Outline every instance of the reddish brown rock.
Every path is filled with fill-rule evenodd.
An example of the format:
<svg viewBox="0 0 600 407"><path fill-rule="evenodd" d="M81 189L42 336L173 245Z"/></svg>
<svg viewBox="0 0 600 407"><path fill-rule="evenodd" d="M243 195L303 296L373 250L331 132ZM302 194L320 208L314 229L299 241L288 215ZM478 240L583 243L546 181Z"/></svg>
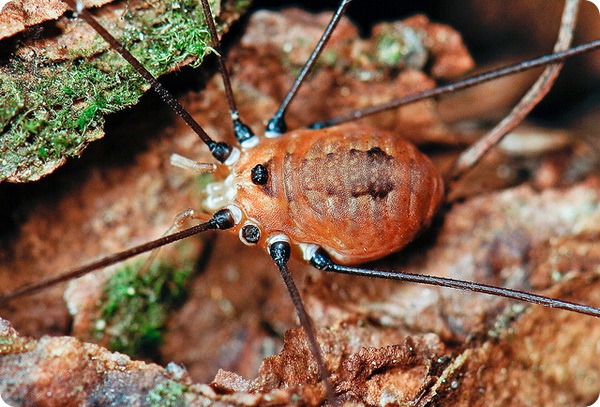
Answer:
<svg viewBox="0 0 600 407"><path fill-rule="evenodd" d="M469 406L500 405L590 405L599 393L598 345L600 325L594 318L517 304L489 296L354 277L324 274L298 262L290 264L314 320L338 400L372 405L404 403ZM170 314L162 348L152 359L164 365L173 360L189 370L137 361L70 337L47 337L42 335L71 335L72 321L63 302L64 289L56 289L14 302L0 312L22 334L21 338L4 322L0 339L0 392L6 401L20 399L26 405L80 404L84 401L149 404L154 398L178 391L187 405L251 405L322 404L326 388L317 380L316 367L302 330L296 327L293 308L268 255L242 245L235 236L224 234L211 243L212 254L190 284L187 302ZM593 173L587 180L539 191L527 185L485 195L483 187L502 188L520 178L504 175L525 164L535 176L537 160L518 161L497 153L465 182L471 198L454 205L442 222L406 250L370 266L453 277L529 290L592 305L600 305L597 269L600 259L598 240L600 181ZM170 113L152 114L135 110L117 124L125 126L115 144L100 147L100 157L127 150L125 134L137 136L129 143L139 146L141 134L150 137L134 156L116 162L106 161L68 182L67 191L45 203L48 193L30 193L26 200L31 206L0 263L0 287L10 289L163 234L177 212L198 205L199 193L195 178L167 163L173 151L204 162L211 159L193 134L179 122L171 121ZM258 63L252 43L258 41L252 27L283 18L277 25L290 29L295 21L323 24L324 17L315 18L295 12L257 16L243 44L229 54L242 113L257 130L274 107L292 78L280 63L283 55L273 48ZM388 76L368 61L364 64L382 79L366 82L347 77L346 47L335 66L320 69L294 106L289 125L302 124L372 100L389 88ZM184 102L210 133L229 138L230 126L221 87L213 79L201 95L188 94ZM428 103L370 120L389 128L434 123L422 133L456 135L439 121ZM92 277L85 283L73 283L67 300L73 306L95 306L98 292L87 295L100 277ZM430 86L433 81L418 71L397 76L395 92ZM164 249L159 256L169 259L182 253L195 258L205 245L203 241L192 239L181 248ZM76 334L90 341L91 314L78 313L73 327ZM354 43L356 30L344 22L337 41ZM409 124L395 120L420 111ZM437 159L443 167L455 154Z"/></svg>

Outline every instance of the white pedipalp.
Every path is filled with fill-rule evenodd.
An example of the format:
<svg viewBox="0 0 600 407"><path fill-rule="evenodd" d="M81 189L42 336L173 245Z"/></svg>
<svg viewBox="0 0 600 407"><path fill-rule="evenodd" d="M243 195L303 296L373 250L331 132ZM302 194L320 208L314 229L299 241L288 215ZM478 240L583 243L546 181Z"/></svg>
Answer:
<svg viewBox="0 0 600 407"><path fill-rule="evenodd" d="M205 173L211 173L216 171L217 166L213 163L200 163L190 159L184 156L175 153L170 156L170 164L176 167L185 169L193 171L200 174Z"/></svg>
<svg viewBox="0 0 600 407"><path fill-rule="evenodd" d="M232 173L222 181L216 181L209 184L205 187L206 198L202 202L203 209L209 212L214 212L232 203L237 193L237 190L235 184L235 178Z"/></svg>

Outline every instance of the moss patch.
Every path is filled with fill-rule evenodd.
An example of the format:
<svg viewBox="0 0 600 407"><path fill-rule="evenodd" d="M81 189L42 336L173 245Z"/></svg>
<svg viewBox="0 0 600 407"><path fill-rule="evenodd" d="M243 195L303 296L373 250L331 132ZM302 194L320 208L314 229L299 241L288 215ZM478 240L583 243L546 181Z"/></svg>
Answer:
<svg viewBox="0 0 600 407"><path fill-rule="evenodd" d="M383 23L378 26L378 31L374 52L373 59L384 66L402 68L408 66L419 70L423 70L428 58L429 51L424 43L425 33L419 31L411 27L400 24Z"/></svg>
<svg viewBox="0 0 600 407"><path fill-rule="evenodd" d="M170 407L184 406L185 404L184 393L188 390L187 386L172 380L168 380L161 383L151 390L150 390L144 402L151 406Z"/></svg>
<svg viewBox="0 0 600 407"><path fill-rule="evenodd" d="M164 263L154 262L145 273L140 273L140 268L144 266L143 262L132 266L128 265L117 271L106 284L105 289L106 298L93 332L94 336L113 350L122 352L132 356L152 356L157 350L162 340L162 330L170 311L182 303L185 297L185 286L188 278L192 273L192 267L191 263L178 268Z"/></svg>
<svg viewBox="0 0 600 407"><path fill-rule="evenodd" d="M0 131L0 179L20 182L38 179L60 165L66 157L78 155L87 143L103 136L104 116L136 103L149 86L119 55L109 49L101 38L87 38L91 29L83 21L62 19L63 28L61 36L43 38L21 42L10 38L1 43L14 50L0 64ZM99 14L100 21L121 42L157 77L188 62L198 66L210 49L207 45L209 38L199 1L187 0L168 2L150 0L138 5L134 0L118 7L109 6ZM232 1L220 8L228 11L226 22L238 16L248 5L248 1Z"/></svg>

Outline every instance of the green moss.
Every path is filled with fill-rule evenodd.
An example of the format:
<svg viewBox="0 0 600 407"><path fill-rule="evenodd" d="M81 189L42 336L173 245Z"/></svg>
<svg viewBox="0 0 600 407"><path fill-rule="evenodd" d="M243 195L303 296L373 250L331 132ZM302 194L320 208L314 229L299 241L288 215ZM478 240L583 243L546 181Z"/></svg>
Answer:
<svg viewBox="0 0 600 407"><path fill-rule="evenodd" d="M151 390L149 392L145 400L145 404L158 407L171 407L184 406L185 404L184 393L188 390L187 386L172 380L168 380L161 383Z"/></svg>
<svg viewBox="0 0 600 407"><path fill-rule="evenodd" d="M402 59L405 53L402 42L395 36L390 34L381 36L377 44L377 56L379 61L391 66L397 65Z"/></svg>
<svg viewBox="0 0 600 407"><path fill-rule="evenodd" d="M65 157L78 155L87 143L101 137L105 116L134 104L150 86L117 54L108 48L102 39L98 38L83 45L70 47L66 56L53 59L46 55L45 43L33 41L23 43L0 68L0 128L3 132L0 136L0 180L8 178L21 181L38 178L55 166L60 164ZM183 0L176 2L149 1L146 8L127 11L122 19L102 21L107 27L154 75L158 76L186 63L198 65L210 50L207 45L209 37L199 3L193 0Z"/></svg>
<svg viewBox="0 0 600 407"><path fill-rule="evenodd" d="M139 273L140 268L144 266L144 262L131 266L125 266L114 274L105 286L105 297L104 304L93 332L95 337L105 343L113 350L122 352L132 356L150 356L155 353L162 340L162 331L169 311L181 304L185 296L185 286L188 278L192 273L192 266L189 264L181 268L157 262L153 263L145 273Z"/></svg>
<svg viewBox="0 0 600 407"><path fill-rule="evenodd" d="M428 53L422 39L423 34L410 27L402 26L395 26L391 24L381 24L382 33L378 36L374 57L377 62L389 67L399 67L410 66L416 69L422 69L427 61Z"/></svg>
<svg viewBox="0 0 600 407"><path fill-rule="evenodd" d="M15 80L8 79L5 86L1 87L6 89L3 93L3 103L0 104L0 122L3 128L7 122L20 110L24 107L24 98L18 90L18 85Z"/></svg>
<svg viewBox="0 0 600 407"><path fill-rule="evenodd" d="M0 337L0 346L8 346L13 344L14 340L13 338L9 337Z"/></svg>

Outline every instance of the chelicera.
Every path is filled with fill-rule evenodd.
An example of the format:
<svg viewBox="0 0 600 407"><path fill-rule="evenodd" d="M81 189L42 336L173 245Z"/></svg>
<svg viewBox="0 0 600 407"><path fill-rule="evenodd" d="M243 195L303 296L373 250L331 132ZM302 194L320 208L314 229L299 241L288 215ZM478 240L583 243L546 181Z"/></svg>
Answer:
<svg viewBox="0 0 600 407"><path fill-rule="evenodd" d="M322 130L298 130L256 143L256 139L243 130L239 139L243 150L205 139L216 159L232 171L220 182L209 185L204 207L214 212L214 217L193 232L211 229L229 229L238 234L244 243L258 245L267 250L285 276L288 257L293 253L321 269L399 279L411 279L404 276L393 276L389 273L370 273L344 266L357 264L384 256L406 245L433 217L443 199L442 179L428 159L410 144L385 132L357 125L343 125ZM526 294L497 290L499 294L598 315L598 310ZM309 320L290 280L284 276L295 302L303 326L311 339L315 358L320 358ZM285 129L279 120L268 128L272 136ZM242 128L236 110L232 108L234 123ZM170 238L153 245L146 245L144 251L165 243ZM323 362L318 361L322 377L326 377ZM184 218L203 217L196 214L185 214ZM477 291L490 292L487 287L479 286ZM85 19L87 12L79 10ZM430 278L429 282L443 283Z"/></svg>

